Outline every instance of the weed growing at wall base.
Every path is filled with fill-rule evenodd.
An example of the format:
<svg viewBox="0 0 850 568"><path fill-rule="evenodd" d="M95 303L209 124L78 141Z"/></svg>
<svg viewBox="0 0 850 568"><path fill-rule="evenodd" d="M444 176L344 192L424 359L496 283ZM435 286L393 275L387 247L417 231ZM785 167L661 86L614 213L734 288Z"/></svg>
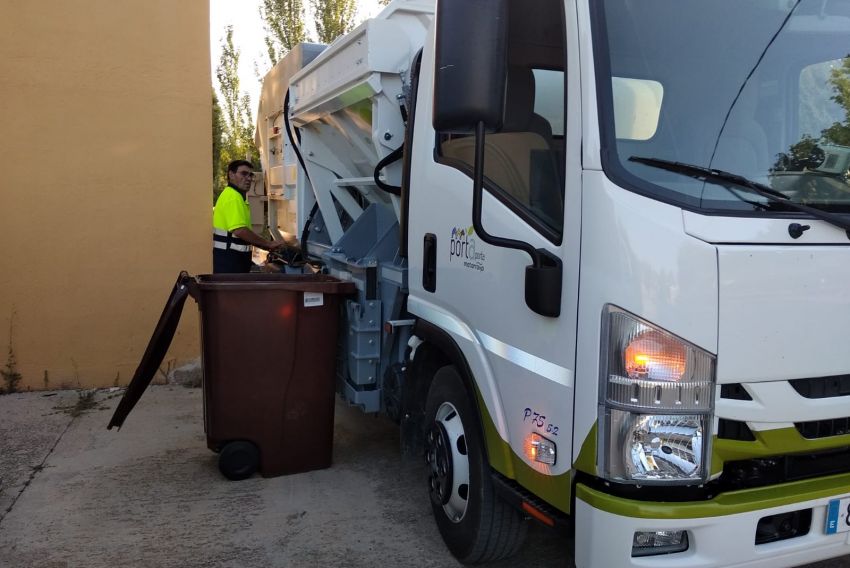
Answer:
<svg viewBox="0 0 850 568"><path fill-rule="evenodd" d="M4 388L0 388L0 394L10 394L16 392L18 383L22 380L22 376L17 370L17 362L13 347L12 339L13 335L15 311L11 313L10 324L9 344L6 364L0 372L4 384Z"/></svg>

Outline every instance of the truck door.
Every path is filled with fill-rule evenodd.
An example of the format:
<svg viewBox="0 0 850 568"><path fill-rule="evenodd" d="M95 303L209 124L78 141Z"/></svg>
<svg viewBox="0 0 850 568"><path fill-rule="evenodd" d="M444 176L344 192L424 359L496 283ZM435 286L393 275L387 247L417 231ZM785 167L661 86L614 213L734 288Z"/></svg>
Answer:
<svg viewBox="0 0 850 568"><path fill-rule="evenodd" d="M481 223L489 234L525 242L551 253L563 263L560 315L551 318L531 311L525 299L525 271L531 260L525 251L486 244L475 232L472 220L472 178L475 150L475 136L435 131L431 122L434 78L433 36L423 55L410 160L408 251L410 263L408 311L449 333L464 355L474 379L490 463L495 469L565 511L569 511L569 472L572 461L572 433L580 224L580 116L577 51L571 46L575 14L565 17L563 4L550 0L511 3L503 127L486 135ZM555 444L554 464L536 461L531 444L537 435Z"/></svg>

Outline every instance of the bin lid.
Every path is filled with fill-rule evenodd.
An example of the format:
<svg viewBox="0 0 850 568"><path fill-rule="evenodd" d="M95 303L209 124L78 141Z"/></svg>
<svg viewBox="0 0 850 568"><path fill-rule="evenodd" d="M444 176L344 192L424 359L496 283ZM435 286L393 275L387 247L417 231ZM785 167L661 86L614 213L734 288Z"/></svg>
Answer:
<svg viewBox="0 0 850 568"><path fill-rule="evenodd" d="M229 273L227 274L201 274L196 277L197 287L199 291L211 290L216 291L233 290L245 291L258 290L281 290L346 295L356 292L356 286L353 282L341 280L333 276L322 274L246 273Z"/></svg>
<svg viewBox="0 0 850 568"><path fill-rule="evenodd" d="M181 272L167 301L152 336L130 383L112 417L108 425L108 429L115 427L120 428L150 383L161 364L173 339L189 290L189 282L195 280L185 272Z"/></svg>

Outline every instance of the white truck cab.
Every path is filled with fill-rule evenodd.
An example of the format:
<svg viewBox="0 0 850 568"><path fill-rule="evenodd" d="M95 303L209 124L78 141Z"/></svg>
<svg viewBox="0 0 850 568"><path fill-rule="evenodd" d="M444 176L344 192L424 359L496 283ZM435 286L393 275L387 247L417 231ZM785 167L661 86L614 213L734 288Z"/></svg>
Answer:
<svg viewBox="0 0 850 568"><path fill-rule="evenodd" d="M356 282L359 295L347 303L338 392L349 402L399 421L405 448L426 454L432 507L445 543L460 561L474 564L508 556L521 546L527 518L574 530L577 567L794 566L850 553L850 253L850 0L764 0L736 2L601 0L438 0L395 0L376 18L366 22L307 62L285 62L266 79L257 135L270 191L270 230L296 234L314 268Z"/></svg>

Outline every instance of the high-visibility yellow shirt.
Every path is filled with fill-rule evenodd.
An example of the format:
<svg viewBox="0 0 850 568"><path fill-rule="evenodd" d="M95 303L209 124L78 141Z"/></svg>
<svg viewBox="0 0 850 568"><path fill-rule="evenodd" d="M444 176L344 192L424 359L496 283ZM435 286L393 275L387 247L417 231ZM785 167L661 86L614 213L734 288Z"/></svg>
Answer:
<svg viewBox="0 0 850 568"><path fill-rule="evenodd" d="M228 185L219 196L214 206L213 219L213 227L219 229L229 232L245 227L250 228L252 224L251 219L250 205L240 192Z"/></svg>

